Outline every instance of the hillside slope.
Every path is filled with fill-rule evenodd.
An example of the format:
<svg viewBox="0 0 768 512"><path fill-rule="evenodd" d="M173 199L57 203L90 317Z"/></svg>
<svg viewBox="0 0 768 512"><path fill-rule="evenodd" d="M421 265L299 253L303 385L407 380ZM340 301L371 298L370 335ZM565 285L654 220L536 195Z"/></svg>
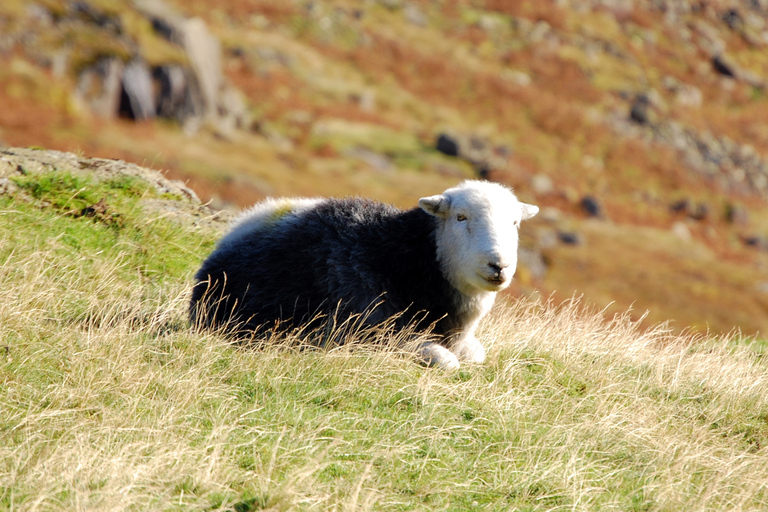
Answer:
<svg viewBox="0 0 768 512"><path fill-rule="evenodd" d="M268 195L368 195L406 207L467 177L482 176L512 185L523 199L545 207L542 216L528 230L516 294L563 298L576 294L613 313L633 305L639 316L649 309L648 324L669 319L674 327L725 332L737 327L750 334L768 330L768 146L766 80L768 76L768 6L759 1L661 1L635 2L583 0L537 2L385 0L367 2L243 0L221 5L207 1L42 0L34 3L11 0L0 6L0 135L5 144L80 151L89 156L112 157L163 168L218 207L240 207Z"/></svg>
<svg viewBox="0 0 768 512"><path fill-rule="evenodd" d="M361 344L321 351L295 347L309 340L294 336L257 349L241 348L214 334L193 332L185 319L191 276L222 229L222 220L188 194L187 189L153 171L125 163L38 150L7 150L0 154L0 428L0 510L199 510L249 512L259 510L605 510L652 511L765 510L768 505L768 376L763 345L738 339L677 336L659 327L646 332L623 315L609 321L575 303L556 305L527 300L500 304L478 333L488 350L488 363L450 372L419 366L407 352ZM395 345L403 340L392 332L368 333Z"/></svg>

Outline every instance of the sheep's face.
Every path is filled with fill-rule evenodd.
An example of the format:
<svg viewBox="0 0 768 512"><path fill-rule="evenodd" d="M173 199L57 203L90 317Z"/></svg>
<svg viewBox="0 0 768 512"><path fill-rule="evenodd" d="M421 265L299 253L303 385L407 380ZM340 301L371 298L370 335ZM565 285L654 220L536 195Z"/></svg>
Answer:
<svg viewBox="0 0 768 512"><path fill-rule="evenodd" d="M482 291L498 292L509 286L517 265L518 231L521 221L533 217L538 211L538 207L519 202L510 189L494 183L478 181L468 181L441 194L420 199L419 207L440 219L437 235L437 256L444 274L453 285L466 294L472 294Z"/></svg>

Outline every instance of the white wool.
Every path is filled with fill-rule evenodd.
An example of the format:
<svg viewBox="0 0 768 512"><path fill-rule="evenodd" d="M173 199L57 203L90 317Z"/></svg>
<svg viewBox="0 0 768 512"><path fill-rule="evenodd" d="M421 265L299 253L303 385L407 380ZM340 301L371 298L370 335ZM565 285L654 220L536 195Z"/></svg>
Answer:
<svg viewBox="0 0 768 512"><path fill-rule="evenodd" d="M268 198L243 211L232 223L229 232L217 243L218 247L239 243L242 238L248 234L266 227L271 227L277 224L294 219L303 212L310 210L326 200L322 198L298 198L282 197L280 198Z"/></svg>
<svg viewBox="0 0 768 512"><path fill-rule="evenodd" d="M466 181L458 186L447 190L442 194L421 199L419 204L426 211L441 219L436 235L438 260L445 276L454 286L468 296L481 295L485 292L499 292L509 285L516 269L518 244L518 230L521 221L538 213L538 207L519 202L511 190L499 184L480 181Z"/></svg>
<svg viewBox="0 0 768 512"><path fill-rule="evenodd" d="M448 352L435 343L425 343L420 350L421 357L429 363L450 369L457 368L460 361L483 362L485 358L485 350L474 334L479 322L490 310L495 300L496 293L508 287L515 272L517 263L518 231L521 221L533 217L538 211L538 207L518 201L511 190L499 184L480 181L466 181L456 187L447 190L442 194L423 198L418 202L421 208L440 219L436 233L437 258L442 271L447 280L462 293L465 302L459 308L472 312L466 325L454 335Z"/></svg>

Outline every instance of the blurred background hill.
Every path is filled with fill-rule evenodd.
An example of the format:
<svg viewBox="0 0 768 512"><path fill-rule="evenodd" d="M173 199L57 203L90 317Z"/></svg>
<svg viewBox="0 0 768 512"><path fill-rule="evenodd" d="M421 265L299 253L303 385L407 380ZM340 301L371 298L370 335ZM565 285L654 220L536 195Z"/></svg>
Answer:
<svg viewBox="0 0 768 512"><path fill-rule="evenodd" d="M524 227L518 278L510 294L552 296L556 301L577 294L610 313L631 307L649 323L671 320L673 328L725 332L738 328L750 335L768 330L768 0L731 1L619 0L508 1L500 0L235 0L216 2L209 0L4 0L0 5L0 144L72 151L91 157L116 158L165 170L169 177L186 181L203 200L218 208L237 209L270 195L367 195L406 207L465 178L482 177L511 185L521 199L542 206L541 214Z"/></svg>

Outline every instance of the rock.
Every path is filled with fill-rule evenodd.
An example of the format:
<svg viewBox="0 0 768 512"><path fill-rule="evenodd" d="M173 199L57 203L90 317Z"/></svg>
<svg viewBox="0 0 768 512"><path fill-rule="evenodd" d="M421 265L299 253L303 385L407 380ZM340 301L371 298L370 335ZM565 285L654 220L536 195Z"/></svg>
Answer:
<svg viewBox="0 0 768 512"><path fill-rule="evenodd" d="M56 151L21 148L0 149L0 183L4 183L10 177L20 173L27 174L47 173L56 170L65 170L73 174L85 176L95 181L112 181L117 176L130 176L144 181L158 193L159 198L142 198L139 203L149 212L156 212L172 218L187 219L195 225L207 225L222 229L231 216L225 212L218 212L201 203L195 192L180 181L170 180L157 171L119 160L80 157L74 154ZM87 207L77 214L81 215L109 215L108 204L101 202ZM171 199L161 196L173 196Z"/></svg>
<svg viewBox="0 0 768 512"><path fill-rule="evenodd" d="M728 26L731 30L741 30L744 25L744 21L737 9L731 8L726 11L721 17L721 18Z"/></svg>
<svg viewBox="0 0 768 512"><path fill-rule="evenodd" d="M768 251L768 237L763 236L759 235L749 236L743 238L744 243L749 246L761 251Z"/></svg>
<svg viewBox="0 0 768 512"><path fill-rule="evenodd" d="M469 135L464 141L459 144L459 148L460 156L477 167L478 169L490 167L489 163L492 155L492 149L489 143L485 138L475 135Z"/></svg>
<svg viewBox="0 0 768 512"><path fill-rule="evenodd" d="M48 172L55 169L64 169L75 174L85 174L98 180L105 179L113 179L116 174L120 174L139 178L149 183L160 194L169 194L186 198L194 202L200 203L194 191L179 181L169 180L156 170L147 169L134 164L118 160L94 158L83 158L71 153L48 150L43 150L13 147L0 150L0 177L21 172L23 174Z"/></svg>
<svg viewBox="0 0 768 512"><path fill-rule="evenodd" d="M676 213L687 213L690 207L690 199L681 199L681 200L674 202L670 207L671 210Z"/></svg>
<svg viewBox="0 0 768 512"><path fill-rule="evenodd" d="M717 54L712 59L712 64L715 71L724 76L731 78L736 78L735 64L728 58L721 54Z"/></svg>
<svg viewBox="0 0 768 512"><path fill-rule="evenodd" d="M530 75L522 71L506 69L502 71L502 78L511 82L521 87L527 87L532 83L532 79Z"/></svg>
<svg viewBox="0 0 768 512"><path fill-rule="evenodd" d="M75 97L99 116L108 118L119 115L138 120L150 119L158 115L182 123L186 130L199 126L204 122L211 122L220 133L226 134L237 128L249 128L252 122L243 97L224 81L221 60L221 46L200 18L186 18L177 13L161 0L133 0L134 7L149 20L155 32L183 50L187 63L176 61L157 64L151 70L140 54L140 45L124 32L118 20L105 16L87 2L73 2L70 7L71 15L88 20L110 31L128 54L100 60L80 73ZM130 58L128 64L122 63Z"/></svg>
<svg viewBox="0 0 768 512"><path fill-rule="evenodd" d="M527 39L530 43L535 44L540 43L546 39L554 35L554 33L551 27L547 22L543 20L538 20L533 26L531 30L527 35Z"/></svg>
<svg viewBox="0 0 768 512"><path fill-rule="evenodd" d="M172 64L156 67L153 71L153 77L158 86L158 92L156 97L157 111L158 116L178 121L183 123L187 118L202 116L204 112L203 100L196 82L190 71L180 65Z"/></svg>
<svg viewBox="0 0 768 512"><path fill-rule="evenodd" d="M729 57L723 54L717 54L712 59L713 68L720 74L726 77L736 79L755 87L761 89L766 86L765 82L762 77L757 74L738 65L738 63Z"/></svg>
<svg viewBox="0 0 768 512"><path fill-rule="evenodd" d="M80 73L74 95L76 99L86 104L93 113L102 118L113 118L117 116L119 111L122 88L122 84L124 65L118 58L106 58L98 61L92 66Z"/></svg>
<svg viewBox="0 0 768 512"><path fill-rule="evenodd" d="M675 96L675 100L678 105L689 107L700 107L703 102L703 94L699 88L691 85L684 85L677 90Z"/></svg>
<svg viewBox="0 0 768 512"><path fill-rule="evenodd" d="M86 107L98 117L111 118L119 115L138 120L159 116L180 122L185 128L210 123L221 133L251 126L250 114L241 95L233 94L223 75L221 45L201 19L187 17L163 0L132 0L128 2L96 2L92 0L69 0L50 2L19 2L19 8L11 8L10 20L0 14L0 53L19 51L26 59L51 69L56 81L74 74L77 81L72 100L75 105ZM249 47L241 44L238 52L243 56ZM157 40L158 35L175 47Z"/></svg>
<svg viewBox="0 0 768 512"><path fill-rule="evenodd" d="M427 17L418 6L412 3L407 3L403 10L404 15L406 19L410 24L421 27L427 26L428 22L428 18Z"/></svg>
<svg viewBox="0 0 768 512"><path fill-rule="evenodd" d="M156 114L155 98L152 77L148 67L142 60L135 60L127 64L123 72L122 81L123 93L121 97L120 112L128 117L139 121L154 118Z"/></svg>
<svg viewBox="0 0 768 512"><path fill-rule="evenodd" d="M582 236L576 232L559 232L558 237L561 242L567 245L579 246L583 245L584 241Z"/></svg>
<svg viewBox="0 0 768 512"><path fill-rule="evenodd" d="M459 144L457 140L453 137L444 133L438 135L436 142L436 150L446 155L455 157L459 155Z"/></svg>
<svg viewBox="0 0 768 512"><path fill-rule="evenodd" d="M2 177L0 180L0 195L11 195L15 194L18 189L17 185L8 177Z"/></svg>
<svg viewBox="0 0 768 512"><path fill-rule="evenodd" d="M123 29L120 18L116 16L111 16L93 6L88 1L74 1L69 4L69 13L70 17L77 17L88 23L92 23L113 33L121 33Z"/></svg>
<svg viewBox="0 0 768 512"><path fill-rule="evenodd" d="M221 59L221 47L219 42L208 30L203 20L198 17L182 21L178 27L178 37L187 54L203 95L206 117L213 118L218 114L217 109L218 101L223 82Z"/></svg>
<svg viewBox="0 0 768 512"><path fill-rule="evenodd" d="M252 119L244 98L241 92L231 85L228 84L223 86L219 97L218 107L220 118L220 123L232 129L250 129L252 125Z"/></svg>
<svg viewBox="0 0 768 512"><path fill-rule="evenodd" d="M710 208L708 204L704 203L698 203L688 214L691 218L698 221L702 221L707 219L710 215Z"/></svg>
<svg viewBox="0 0 768 512"><path fill-rule="evenodd" d="M580 205L581 209L591 217L603 217L603 210L602 206L598 200L594 197L589 195L582 198Z"/></svg>
<svg viewBox="0 0 768 512"><path fill-rule="evenodd" d="M738 204L728 202L725 207L725 212L724 216L726 221L729 223L739 225L747 225L749 222L749 214L746 208Z"/></svg>
<svg viewBox="0 0 768 512"><path fill-rule="evenodd" d="M174 32L174 26L167 18L163 17L157 17L153 16L151 19L151 24L154 30L165 39L170 41L173 40Z"/></svg>
<svg viewBox="0 0 768 512"><path fill-rule="evenodd" d="M718 30L714 27L702 19L697 19L692 23L692 27L696 33L700 36L699 43L703 51L710 56L718 55L725 51L726 45L725 41L721 38Z"/></svg>
<svg viewBox="0 0 768 512"><path fill-rule="evenodd" d="M33 22L38 26L48 28L52 26L54 22L54 18L50 10L39 4L28 2L25 9L28 19Z"/></svg>
<svg viewBox="0 0 768 512"><path fill-rule="evenodd" d="M746 27L753 30L758 32L764 30L766 27L766 20L762 17L756 12L747 12L744 17L744 22ZM759 2L755 0L752 1L753 6L757 6ZM764 15L766 9L762 8Z"/></svg>
<svg viewBox="0 0 768 512"><path fill-rule="evenodd" d="M358 104L360 109L366 112L372 112L376 110L376 94L374 90L370 89L366 89L359 92L355 92L350 94L350 100Z"/></svg>
<svg viewBox="0 0 768 512"><path fill-rule="evenodd" d="M487 179L492 170L500 170L506 168L509 156L513 151L505 145L494 146L485 137L474 134L465 135L451 134L443 132L438 135L435 146L438 151L449 156L456 156L471 164L479 177Z"/></svg>
<svg viewBox="0 0 768 512"><path fill-rule="evenodd" d="M547 195L554 191L554 186L552 180L547 175L543 174L536 174L531 178L530 183L530 187L534 194L538 196Z"/></svg>
<svg viewBox="0 0 768 512"><path fill-rule="evenodd" d="M241 95L232 93L233 87L227 84L224 78L222 66L222 51L220 41L211 34L203 20L199 18L184 18L160 0L133 0L136 7L150 20L155 30L169 41L180 46L185 53L190 66L185 74L187 88L185 102L179 102L176 96L167 102L161 99L158 104L181 106L182 112L169 115L175 119L183 119L186 127L200 125L192 119L198 117L204 121L213 123L222 134L226 134L235 127L251 128L250 116ZM164 90L171 91L170 81L174 79L177 89L181 79L175 71L166 70L160 74L165 76L168 87ZM170 113L164 109L164 117ZM171 78L171 73L177 75Z"/></svg>
<svg viewBox="0 0 768 512"><path fill-rule="evenodd" d="M604 171L605 167L604 159L590 155L583 155L580 161L581 164L584 168L596 171Z"/></svg>
<svg viewBox="0 0 768 512"><path fill-rule="evenodd" d="M650 123L650 114L649 112L651 104L650 100L646 94L640 94L635 97L630 109L630 119L638 124L645 125Z"/></svg>
<svg viewBox="0 0 768 512"><path fill-rule="evenodd" d="M700 107L703 101L703 95L701 91L698 87L689 84L683 83L671 76L668 75L663 78L663 85L666 90L674 95L675 103L681 106L690 107Z"/></svg>
<svg viewBox="0 0 768 512"><path fill-rule="evenodd" d="M683 222L678 221L673 224L671 228L672 233L680 239L684 241L689 241L692 239L692 235L687 225Z"/></svg>
<svg viewBox="0 0 768 512"><path fill-rule="evenodd" d="M691 200L686 198L675 202L670 207L671 210L676 213L681 213L686 215L692 219L699 221L702 221L708 218L710 214L710 209L709 205L703 202L695 203Z"/></svg>

